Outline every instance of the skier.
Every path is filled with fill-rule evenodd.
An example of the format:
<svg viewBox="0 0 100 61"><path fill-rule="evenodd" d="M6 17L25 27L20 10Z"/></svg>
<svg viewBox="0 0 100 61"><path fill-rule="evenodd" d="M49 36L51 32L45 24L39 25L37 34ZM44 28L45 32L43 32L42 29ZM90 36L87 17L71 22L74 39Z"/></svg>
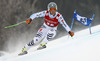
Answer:
<svg viewBox="0 0 100 61"><path fill-rule="evenodd" d="M72 33L70 27L67 25L64 19L61 14L57 12L57 7L56 3L52 2L51 1L48 5L48 10L36 13L32 14L28 20L26 22L27 24L31 24L31 23L34 18L43 17L44 17L45 21L44 23L38 31L36 35L32 40L32 41L25 45L20 54L18 55L22 55L27 54L27 52L30 48L31 47L35 44L39 43L41 41L42 39L42 41L39 48L36 49L39 49L46 48L46 43L47 45L48 41L55 37L57 28L59 23L62 24L62 25L72 38L74 35L73 31Z"/></svg>

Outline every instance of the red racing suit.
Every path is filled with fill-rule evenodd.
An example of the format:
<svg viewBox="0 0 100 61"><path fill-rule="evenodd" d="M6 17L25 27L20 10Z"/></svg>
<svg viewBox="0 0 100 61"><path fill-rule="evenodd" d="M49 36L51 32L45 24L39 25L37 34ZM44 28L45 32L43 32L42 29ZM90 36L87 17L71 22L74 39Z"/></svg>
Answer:
<svg viewBox="0 0 100 61"><path fill-rule="evenodd" d="M45 24L51 27L57 27L59 23L62 24L62 25L66 30L68 33L71 29L70 28L65 21L63 17L60 13L56 12L57 13L53 16L51 15L49 11L43 11L41 12L35 13L30 16L30 17L33 21L34 18L43 17L44 17L45 21Z"/></svg>

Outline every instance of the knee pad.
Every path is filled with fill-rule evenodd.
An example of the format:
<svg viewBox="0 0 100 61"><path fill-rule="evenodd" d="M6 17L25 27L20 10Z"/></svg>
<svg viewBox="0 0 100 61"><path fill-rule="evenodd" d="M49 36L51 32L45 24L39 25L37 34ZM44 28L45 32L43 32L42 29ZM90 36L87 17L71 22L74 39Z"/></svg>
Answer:
<svg viewBox="0 0 100 61"><path fill-rule="evenodd" d="M38 37L34 37L34 39L33 39L35 44L39 42L40 42L40 38Z"/></svg>
<svg viewBox="0 0 100 61"><path fill-rule="evenodd" d="M34 44L34 40L33 40L27 44L29 46L33 46Z"/></svg>
<svg viewBox="0 0 100 61"><path fill-rule="evenodd" d="M49 40L55 37L56 35L56 31L54 30L52 31L50 30L47 35L47 40Z"/></svg>
<svg viewBox="0 0 100 61"><path fill-rule="evenodd" d="M28 42L30 43L26 45L30 46L34 46L33 45L39 42L39 38L38 37L34 37L32 41L30 42Z"/></svg>

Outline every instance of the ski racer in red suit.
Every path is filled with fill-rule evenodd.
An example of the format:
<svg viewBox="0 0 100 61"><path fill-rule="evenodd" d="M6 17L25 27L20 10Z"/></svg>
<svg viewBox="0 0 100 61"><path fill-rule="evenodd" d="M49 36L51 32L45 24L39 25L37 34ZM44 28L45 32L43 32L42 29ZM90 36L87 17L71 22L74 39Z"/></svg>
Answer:
<svg viewBox="0 0 100 61"><path fill-rule="evenodd" d="M29 48L33 46L33 45L39 43L42 39L42 41L39 48L36 49L39 49L46 48L46 45L50 39L54 38L56 35L56 31L59 23L62 24L62 25L72 38L74 35L73 31L72 33L70 27L68 26L61 14L57 12L57 7L56 3L52 2L51 1L48 5L48 10L47 10L40 12L32 14L28 20L26 22L27 24L31 24L31 21L36 18L40 17L44 17L45 21L41 27L38 31L36 35L32 40L33 41L31 41L27 44L26 44L19 55L22 55L27 54L27 50L29 50Z"/></svg>

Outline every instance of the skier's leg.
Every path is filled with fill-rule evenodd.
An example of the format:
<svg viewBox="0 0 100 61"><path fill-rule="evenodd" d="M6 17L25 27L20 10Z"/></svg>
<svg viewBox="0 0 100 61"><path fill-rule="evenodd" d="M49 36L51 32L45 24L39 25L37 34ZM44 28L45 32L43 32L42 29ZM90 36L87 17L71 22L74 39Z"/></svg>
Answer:
<svg viewBox="0 0 100 61"><path fill-rule="evenodd" d="M45 28L40 28L37 33L36 35L31 42L29 42L26 46L26 48L29 48L27 50L32 46L35 44L39 43L44 37L47 32L47 29Z"/></svg>
<svg viewBox="0 0 100 61"><path fill-rule="evenodd" d="M27 50L28 50L35 44L39 43L44 37L47 32L47 29L46 28L42 26L38 31L36 35L33 39L32 41L31 41L27 44L26 44L22 50L22 52L18 55L24 55L21 53L25 52L25 54L27 54Z"/></svg>
<svg viewBox="0 0 100 61"><path fill-rule="evenodd" d="M50 29L52 30L49 30L47 34L41 43L39 48L38 49L38 50L44 48L46 48L46 44L49 43L47 42L56 36L56 30L54 29Z"/></svg>

